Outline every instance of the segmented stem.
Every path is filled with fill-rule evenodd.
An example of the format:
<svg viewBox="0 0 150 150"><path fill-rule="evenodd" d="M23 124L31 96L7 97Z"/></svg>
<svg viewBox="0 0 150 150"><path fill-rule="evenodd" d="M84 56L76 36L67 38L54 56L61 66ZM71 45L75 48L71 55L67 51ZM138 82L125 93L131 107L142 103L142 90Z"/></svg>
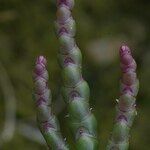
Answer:
<svg viewBox="0 0 150 150"><path fill-rule="evenodd" d="M121 66L122 76L120 84L120 96L119 100L117 100L118 103L116 107L117 112L116 116L115 123L111 138L108 144L107 149L108 150L127 150L129 146L129 132L132 125L134 119L137 113L136 110L136 106L135 102L139 87L139 82L137 78L136 71L136 63L131 54L130 48L125 45L123 45L120 49L120 54Z"/></svg>
<svg viewBox="0 0 150 150"><path fill-rule="evenodd" d="M51 92L49 88L48 87L48 77L49 79L48 73L46 69L46 60L43 56L39 56L37 59L34 71L33 76L35 87L35 95L34 93L36 107L37 109L37 120L39 128L45 139L49 148L50 148L53 150L68 150L68 149L64 141L60 132L60 129L59 124L55 115L52 114L51 107Z"/></svg>
<svg viewBox="0 0 150 150"><path fill-rule="evenodd" d="M63 88L62 89L63 96L65 100L68 105L69 116L70 122L70 126L75 136L76 144L78 150L94 150L98 149L97 146L98 145L96 132L97 124L96 120L89 107L89 98L90 92L89 87L87 83L83 78L81 69L82 57L81 53L76 43L74 38L76 29L75 28L75 22L72 16L71 15L71 11L74 5L74 0L58 0L57 3L57 19L55 23L56 31L60 44L60 48L58 56L59 62L62 69Z"/></svg>

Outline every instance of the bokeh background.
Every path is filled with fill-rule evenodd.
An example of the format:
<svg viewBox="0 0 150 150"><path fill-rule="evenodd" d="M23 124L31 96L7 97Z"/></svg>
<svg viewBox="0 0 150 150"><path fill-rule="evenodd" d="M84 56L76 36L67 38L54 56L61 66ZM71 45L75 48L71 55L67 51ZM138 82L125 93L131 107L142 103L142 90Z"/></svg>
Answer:
<svg viewBox="0 0 150 150"><path fill-rule="evenodd" d="M122 43L127 43L131 48L138 65L138 74L140 81L140 91L137 100L137 107L138 113L131 131L131 141L130 150L150 150L150 144L150 76L150 1L146 0L123 0L119 1L113 0L76 0L76 4L73 13L75 19L77 24L77 32L76 39L83 55L83 72L84 78L88 81L91 91L91 98L90 102L98 121L99 132L100 149L104 150L110 133L112 129L113 120L115 115L115 99L118 98L120 72L119 67L118 49ZM53 109L58 116L60 121L62 132L73 147L74 142L71 138L70 132L66 124L66 119L67 111L64 103L61 97L60 90L61 83L60 70L57 61L57 52L59 47L54 30L54 24L56 8L54 0L0 0L0 149L5 150L42 150L46 149L42 138L36 127L36 121L34 102L32 98L33 85L32 80L32 72L34 65L36 56L42 54L46 56L48 60L48 70L50 75L50 79L49 83L53 94Z"/></svg>

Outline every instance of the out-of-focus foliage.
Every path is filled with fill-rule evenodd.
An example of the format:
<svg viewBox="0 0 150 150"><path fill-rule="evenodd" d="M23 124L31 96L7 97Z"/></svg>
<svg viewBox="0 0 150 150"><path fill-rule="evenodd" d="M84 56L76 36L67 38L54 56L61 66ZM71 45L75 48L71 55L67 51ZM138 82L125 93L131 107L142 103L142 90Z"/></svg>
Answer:
<svg viewBox="0 0 150 150"><path fill-rule="evenodd" d="M137 106L138 114L131 132L132 132L130 150L148 150L150 146L149 138L150 136L149 116L150 110L150 92L149 88L150 80L150 51L150 27L150 1L146 0L124 0L120 1L110 0L76 0L76 4L73 13L77 23L77 34L76 38L81 50L83 54L83 73L90 86L91 92L91 100L90 102L93 107L93 111L98 119L99 125L99 134L100 148L105 149L109 135L111 131L112 127L115 110L115 100L118 96L120 71L119 69L118 50L121 43L128 43L133 50L134 55L138 65L138 74L140 81L140 91L137 100ZM61 86L60 70L57 61L58 42L55 35L53 23L55 19L55 13L56 9L54 0L0 0L0 61L7 72L15 92L17 103L17 111L16 116L17 120L16 127L16 131L12 140L8 143L4 143L1 149L6 150L31 150L45 149L45 146L24 137L17 131L19 122L24 122L31 126L35 126L35 112L34 103L32 99L32 91L33 86L32 79L32 71L35 59L37 55L42 54L46 55L49 63L48 66L50 77L50 84L53 94L53 100L56 104L55 110L63 113L58 113L63 134L67 137L71 136L65 120L67 112L63 102L59 103L60 95L60 84ZM4 118L4 102L8 100L4 96L1 88L0 90L0 129L2 129ZM72 139L67 138L67 141L73 144Z"/></svg>

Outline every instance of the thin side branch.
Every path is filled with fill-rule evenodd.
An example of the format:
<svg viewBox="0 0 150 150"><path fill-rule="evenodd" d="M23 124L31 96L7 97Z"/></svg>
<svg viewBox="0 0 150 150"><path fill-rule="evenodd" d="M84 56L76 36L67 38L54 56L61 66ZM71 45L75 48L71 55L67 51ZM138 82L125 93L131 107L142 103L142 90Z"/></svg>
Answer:
<svg viewBox="0 0 150 150"><path fill-rule="evenodd" d="M0 135L0 145L1 147L3 143L6 142L10 141L13 138L15 130L16 120L16 98L13 86L7 73L7 72L1 63L0 61L0 86L3 92L4 96L5 103L4 101L5 107L5 114L4 127L1 134Z"/></svg>

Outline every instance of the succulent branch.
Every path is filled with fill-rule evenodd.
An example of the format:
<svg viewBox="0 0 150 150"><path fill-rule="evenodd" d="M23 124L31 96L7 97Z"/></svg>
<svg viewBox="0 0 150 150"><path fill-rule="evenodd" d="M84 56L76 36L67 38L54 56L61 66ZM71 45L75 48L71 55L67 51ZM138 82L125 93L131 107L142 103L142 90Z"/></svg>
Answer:
<svg viewBox="0 0 150 150"><path fill-rule="evenodd" d="M63 96L68 106L70 125L71 128L73 132L76 142L76 148L79 150L97 150L98 145L96 132L97 126L97 122L89 106L89 98L90 92L89 87L86 81L83 79L82 74L81 66L82 60L82 56L81 52L76 43L74 38L76 29L75 28L75 22L71 14L71 11L74 5L74 0L58 0L57 3L57 19L55 23L56 31L59 40L60 46L59 55L58 53L58 58L62 71L63 86L62 90Z"/></svg>
<svg viewBox="0 0 150 150"><path fill-rule="evenodd" d="M119 97L118 103L116 107L117 114L116 115L115 123L111 138L108 144L107 149L108 150L127 150L129 146L129 132L132 125L134 119L137 113L136 110L136 97L138 92L139 86L139 82L137 78L136 69L137 66L136 63L131 54L131 50L125 45L123 45L120 49L120 53L121 67L122 75L120 83L120 99Z"/></svg>
<svg viewBox="0 0 150 150"><path fill-rule="evenodd" d="M68 148L61 135L60 130L59 124L55 115L52 114L51 107L51 92L49 88L48 87L48 77L49 79L48 73L46 69L46 60L43 56L39 56L36 62L34 71L33 76L35 87L35 95L34 93L36 107L37 109L37 120L39 128L45 139L49 148L50 148L53 150L68 150Z"/></svg>
<svg viewBox="0 0 150 150"><path fill-rule="evenodd" d="M80 50L77 45L75 40L76 28L76 24L72 16L72 10L74 6L74 0L57 0L57 18L55 22L56 33L59 41L60 46L58 55L58 59L61 69L61 74L63 83L62 90L62 94L67 106L69 114L68 116L69 120L69 124L71 129L74 136L75 144L77 150L98 150L97 131L97 122L95 117L91 110L89 103L90 95L90 90L87 82L83 79L82 74L82 55ZM137 113L136 110L136 97L138 93L139 86L139 82L137 78L136 70L137 66L135 61L131 54L131 50L126 45L122 45L120 49L120 56L122 76L120 82L120 96L117 101L116 110L116 114L114 126L112 134L108 142L106 150L127 150L129 147L129 134L135 117ZM34 93L36 108L37 106L37 120L39 128L45 139L49 148L53 150L67 150L69 149L64 140L61 134L59 124L55 115L52 114L51 105L51 92L48 86L48 73L46 69L46 60L43 56L39 56L37 59L34 72L33 77L35 84L35 95Z"/></svg>

